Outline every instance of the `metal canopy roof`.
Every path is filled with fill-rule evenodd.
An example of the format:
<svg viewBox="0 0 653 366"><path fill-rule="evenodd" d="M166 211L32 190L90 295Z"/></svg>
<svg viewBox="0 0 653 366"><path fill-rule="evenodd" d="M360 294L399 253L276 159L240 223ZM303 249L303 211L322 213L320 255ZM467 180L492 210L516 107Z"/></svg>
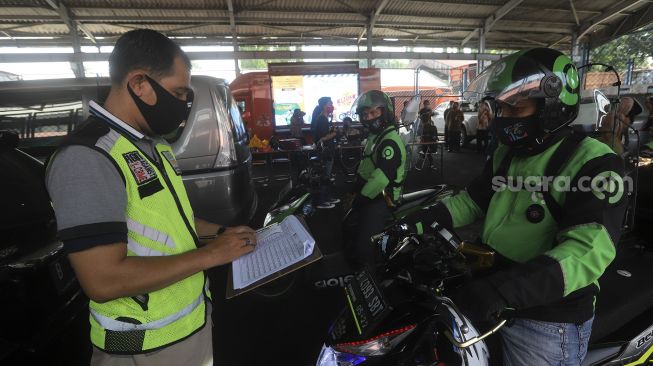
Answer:
<svg viewBox="0 0 653 366"><path fill-rule="evenodd" d="M0 46L95 45L112 45L119 35L131 29L145 27L158 30L177 39L181 44L268 45L357 45L365 49L370 33L372 46L461 47L479 48L479 32L485 32L485 49L517 49L538 46L552 46L568 51L574 38L590 42L595 47L628 32L653 22L653 0L460 0L433 1L427 0L146 0L0 0Z"/></svg>

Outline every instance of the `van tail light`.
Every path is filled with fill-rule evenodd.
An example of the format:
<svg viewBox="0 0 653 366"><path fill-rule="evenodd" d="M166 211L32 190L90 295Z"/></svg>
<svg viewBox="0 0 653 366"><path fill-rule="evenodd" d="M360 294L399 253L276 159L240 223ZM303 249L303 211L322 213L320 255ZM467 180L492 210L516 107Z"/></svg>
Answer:
<svg viewBox="0 0 653 366"><path fill-rule="evenodd" d="M222 102L212 90L216 115L216 119L218 127L218 151L214 165L215 168L231 168L238 165L233 126L228 110L223 101Z"/></svg>
<svg viewBox="0 0 653 366"><path fill-rule="evenodd" d="M381 334L367 340L337 344L333 346L334 349L340 352L364 356L380 356L386 354L390 351L414 331L416 324L413 324L405 327Z"/></svg>

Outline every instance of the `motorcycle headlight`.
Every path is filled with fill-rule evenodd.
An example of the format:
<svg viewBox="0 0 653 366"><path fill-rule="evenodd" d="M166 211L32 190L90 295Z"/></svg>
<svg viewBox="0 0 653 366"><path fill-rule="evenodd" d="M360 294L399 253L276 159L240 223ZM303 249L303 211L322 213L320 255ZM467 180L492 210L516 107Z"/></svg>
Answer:
<svg viewBox="0 0 653 366"><path fill-rule="evenodd" d="M413 324L402 328L378 335L370 339L362 341L342 343L335 345L334 349L338 351L355 355L366 356L379 356L387 354L390 351L409 335L413 332L417 325Z"/></svg>
<svg viewBox="0 0 653 366"><path fill-rule="evenodd" d="M365 361L367 359L364 357L340 352L326 345L324 345L321 352L317 362L316 366L354 366L359 364Z"/></svg>

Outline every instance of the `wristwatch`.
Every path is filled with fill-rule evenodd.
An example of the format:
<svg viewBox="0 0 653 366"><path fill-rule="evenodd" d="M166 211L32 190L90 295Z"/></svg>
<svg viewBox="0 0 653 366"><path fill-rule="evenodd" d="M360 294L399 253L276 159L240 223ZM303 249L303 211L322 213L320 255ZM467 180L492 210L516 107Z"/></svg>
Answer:
<svg viewBox="0 0 653 366"><path fill-rule="evenodd" d="M222 226L217 230L216 234L212 235L199 236L199 239L202 240L209 240L214 239L218 236L224 233L227 229L227 227L226 226Z"/></svg>

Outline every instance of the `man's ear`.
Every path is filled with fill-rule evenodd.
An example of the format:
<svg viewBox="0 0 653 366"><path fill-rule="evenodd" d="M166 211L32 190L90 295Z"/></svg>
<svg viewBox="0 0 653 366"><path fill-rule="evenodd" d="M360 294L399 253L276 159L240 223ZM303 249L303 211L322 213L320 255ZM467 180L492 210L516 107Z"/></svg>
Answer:
<svg viewBox="0 0 653 366"><path fill-rule="evenodd" d="M139 97L143 97L143 95L148 93L148 92L151 87L147 81L145 74L141 71L136 71L136 70L129 73L126 78L126 82L135 94Z"/></svg>

